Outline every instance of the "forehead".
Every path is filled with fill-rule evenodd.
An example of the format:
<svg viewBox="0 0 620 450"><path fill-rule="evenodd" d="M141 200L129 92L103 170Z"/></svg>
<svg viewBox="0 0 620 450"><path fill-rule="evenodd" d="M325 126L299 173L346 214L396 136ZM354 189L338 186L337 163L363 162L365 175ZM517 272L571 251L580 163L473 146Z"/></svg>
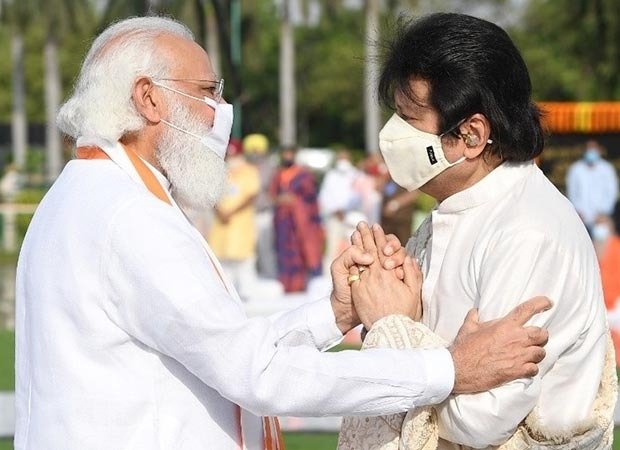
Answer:
<svg viewBox="0 0 620 450"><path fill-rule="evenodd" d="M414 77L409 80L407 89L397 89L394 95L395 103L398 109L399 108L430 109L430 83L422 78Z"/></svg>
<svg viewBox="0 0 620 450"><path fill-rule="evenodd" d="M202 80L209 79L215 79L216 75L214 74L210 60L206 52L195 42L176 36L170 35L166 35L158 38L158 48L164 53L168 60L173 62L170 69L170 78Z"/></svg>

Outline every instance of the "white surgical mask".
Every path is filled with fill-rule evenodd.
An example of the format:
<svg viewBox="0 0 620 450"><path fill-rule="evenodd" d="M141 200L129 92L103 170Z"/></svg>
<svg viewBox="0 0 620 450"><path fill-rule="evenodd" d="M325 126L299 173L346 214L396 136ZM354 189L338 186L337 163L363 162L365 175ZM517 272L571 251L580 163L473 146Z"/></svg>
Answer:
<svg viewBox="0 0 620 450"><path fill-rule="evenodd" d="M206 96L202 98L196 97L154 81L153 83L158 86L189 98L205 103L214 110L214 122L209 132L204 135L198 135L182 128L163 119L160 121L177 130L193 137L203 143L209 149L224 160L226 153L230 138L233 120L233 109L232 105L224 103L218 103L214 100Z"/></svg>
<svg viewBox="0 0 620 450"><path fill-rule="evenodd" d="M353 167L353 166L350 161L342 159L335 162L335 169L342 172L346 172L350 171Z"/></svg>
<svg viewBox="0 0 620 450"><path fill-rule="evenodd" d="M443 151L441 140L441 135L436 135L418 130L395 113L388 121L380 132L379 137L379 146L392 179L398 184L409 191L414 191L422 186L445 170L466 160L464 156L452 163L448 162Z"/></svg>

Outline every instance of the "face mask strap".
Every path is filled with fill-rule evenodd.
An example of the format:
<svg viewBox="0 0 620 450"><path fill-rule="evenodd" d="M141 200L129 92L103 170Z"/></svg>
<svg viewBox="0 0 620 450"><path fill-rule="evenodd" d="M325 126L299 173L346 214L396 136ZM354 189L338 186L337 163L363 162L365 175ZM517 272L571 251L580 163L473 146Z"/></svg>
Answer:
<svg viewBox="0 0 620 450"><path fill-rule="evenodd" d="M168 86L153 80L153 84L160 87L191 99L202 102L206 104L215 110L218 104L216 101L206 96L202 98L196 97Z"/></svg>
<svg viewBox="0 0 620 450"><path fill-rule="evenodd" d="M202 137L201 137L194 133L187 130L181 128L164 119L160 119L162 122L175 129L179 131L187 134L191 136L200 141L202 141Z"/></svg>

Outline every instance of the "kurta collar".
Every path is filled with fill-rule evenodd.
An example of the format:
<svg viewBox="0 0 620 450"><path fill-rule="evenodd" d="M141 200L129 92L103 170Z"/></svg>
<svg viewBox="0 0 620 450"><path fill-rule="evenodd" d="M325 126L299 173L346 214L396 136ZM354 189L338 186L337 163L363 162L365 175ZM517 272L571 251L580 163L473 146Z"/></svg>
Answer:
<svg viewBox="0 0 620 450"><path fill-rule="evenodd" d="M477 183L469 188L450 196L438 205L437 212L444 214L457 213L483 204L503 194L507 191L519 180L528 174L537 169L536 164L532 161L521 163L504 163L499 166Z"/></svg>
<svg viewBox="0 0 620 450"><path fill-rule="evenodd" d="M153 166L147 161L141 158L149 169L151 170L164 189L169 192L170 192L170 185L171 187L169 180L157 169Z"/></svg>
<svg viewBox="0 0 620 450"><path fill-rule="evenodd" d="M120 142L116 141L109 141L105 139L97 137L88 137L85 136L77 138L76 147L87 146L95 146L100 148L108 154L108 156L126 171L133 179L143 185L143 183L126 154ZM162 186L166 191L170 192L170 183L166 177L157 169L145 160L141 158L146 165L153 173Z"/></svg>

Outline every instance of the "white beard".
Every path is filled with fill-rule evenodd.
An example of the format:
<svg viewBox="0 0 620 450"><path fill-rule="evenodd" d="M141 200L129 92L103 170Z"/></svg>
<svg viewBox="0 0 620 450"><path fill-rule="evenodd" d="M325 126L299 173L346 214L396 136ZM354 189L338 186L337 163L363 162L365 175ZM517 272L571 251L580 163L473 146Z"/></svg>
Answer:
<svg viewBox="0 0 620 450"><path fill-rule="evenodd" d="M205 145L194 137L170 127L164 131L157 146L155 155L164 173L171 185L171 193L176 202L183 208L188 208L198 212L211 208L216 204L223 192L227 176L225 161ZM190 113L188 109L177 103L172 103L169 119L171 123L199 136L204 136L212 128L194 114Z"/></svg>

